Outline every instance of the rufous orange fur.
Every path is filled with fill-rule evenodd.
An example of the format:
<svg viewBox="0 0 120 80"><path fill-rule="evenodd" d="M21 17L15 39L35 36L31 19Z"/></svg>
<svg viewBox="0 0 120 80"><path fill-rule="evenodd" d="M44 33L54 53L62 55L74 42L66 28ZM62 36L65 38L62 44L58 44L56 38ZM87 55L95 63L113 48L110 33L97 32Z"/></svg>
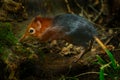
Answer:
<svg viewBox="0 0 120 80"><path fill-rule="evenodd" d="M29 36L38 37L36 38L41 37L42 33L49 27L50 27L50 26L52 22L52 18L43 18L39 16L37 16L37 18L36 16L28 26L25 33L20 40L21 41L27 39ZM35 29L35 33L34 34L30 34L29 32L30 28L31 28ZM40 28L37 27L40 26Z"/></svg>

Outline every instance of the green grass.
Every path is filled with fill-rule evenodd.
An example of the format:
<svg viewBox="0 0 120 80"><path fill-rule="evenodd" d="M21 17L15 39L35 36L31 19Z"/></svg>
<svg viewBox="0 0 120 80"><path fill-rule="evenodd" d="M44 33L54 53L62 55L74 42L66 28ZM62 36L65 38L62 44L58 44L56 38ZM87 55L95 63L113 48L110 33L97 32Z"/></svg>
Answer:
<svg viewBox="0 0 120 80"><path fill-rule="evenodd" d="M99 79L102 80L106 80L105 77L110 78L112 80L119 80L120 78L120 74L119 76L120 72L120 65L118 64L113 56L111 56L113 57L109 56L110 60L110 62L107 62L104 60L98 55L97 54L98 63L100 66L100 75ZM110 53L112 52L108 53L110 55L113 55ZM108 74L106 76L103 74ZM114 65L113 63L114 60Z"/></svg>

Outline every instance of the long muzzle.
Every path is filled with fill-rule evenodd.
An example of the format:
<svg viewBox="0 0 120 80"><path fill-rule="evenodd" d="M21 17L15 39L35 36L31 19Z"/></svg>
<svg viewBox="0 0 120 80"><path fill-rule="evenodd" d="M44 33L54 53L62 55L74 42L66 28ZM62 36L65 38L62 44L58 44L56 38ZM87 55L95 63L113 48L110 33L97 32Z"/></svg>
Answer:
<svg viewBox="0 0 120 80"><path fill-rule="evenodd" d="M20 38L19 42L22 42L28 38L28 36L24 35Z"/></svg>

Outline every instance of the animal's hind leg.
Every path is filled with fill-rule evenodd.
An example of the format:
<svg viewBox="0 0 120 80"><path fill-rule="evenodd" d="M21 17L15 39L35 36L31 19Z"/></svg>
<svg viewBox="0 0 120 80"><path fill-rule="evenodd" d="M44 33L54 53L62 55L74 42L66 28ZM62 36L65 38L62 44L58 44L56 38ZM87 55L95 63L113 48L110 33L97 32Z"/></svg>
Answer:
<svg viewBox="0 0 120 80"><path fill-rule="evenodd" d="M82 57L83 55L84 57L84 53L85 54L89 51L91 50L94 40L91 40L88 47L87 48L85 47L81 47L81 51L80 54L74 56L76 59L72 62L76 62L79 61Z"/></svg>

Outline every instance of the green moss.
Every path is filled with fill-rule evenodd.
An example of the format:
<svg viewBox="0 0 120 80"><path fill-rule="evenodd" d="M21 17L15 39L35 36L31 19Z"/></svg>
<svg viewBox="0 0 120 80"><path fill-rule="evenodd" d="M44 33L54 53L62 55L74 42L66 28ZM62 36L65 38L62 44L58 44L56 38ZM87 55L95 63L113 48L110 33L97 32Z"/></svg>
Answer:
<svg viewBox="0 0 120 80"><path fill-rule="evenodd" d="M6 22L2 23L4 22L0 22L0 58L4 60L6 60L11 51L10 48L17 43L17 40L12 31L12 27L13 27L10 23Z"/></svg>
<svg viewBox="0 0 120 80"><path fill-rule="evenodd" d="M4 47L8 47L8 48L17 43L17 40L12 31L12 25L10 23L6 22L2 23L4 22L0 22L0 53L2 53L2 52L4 48Z"/></svg>

